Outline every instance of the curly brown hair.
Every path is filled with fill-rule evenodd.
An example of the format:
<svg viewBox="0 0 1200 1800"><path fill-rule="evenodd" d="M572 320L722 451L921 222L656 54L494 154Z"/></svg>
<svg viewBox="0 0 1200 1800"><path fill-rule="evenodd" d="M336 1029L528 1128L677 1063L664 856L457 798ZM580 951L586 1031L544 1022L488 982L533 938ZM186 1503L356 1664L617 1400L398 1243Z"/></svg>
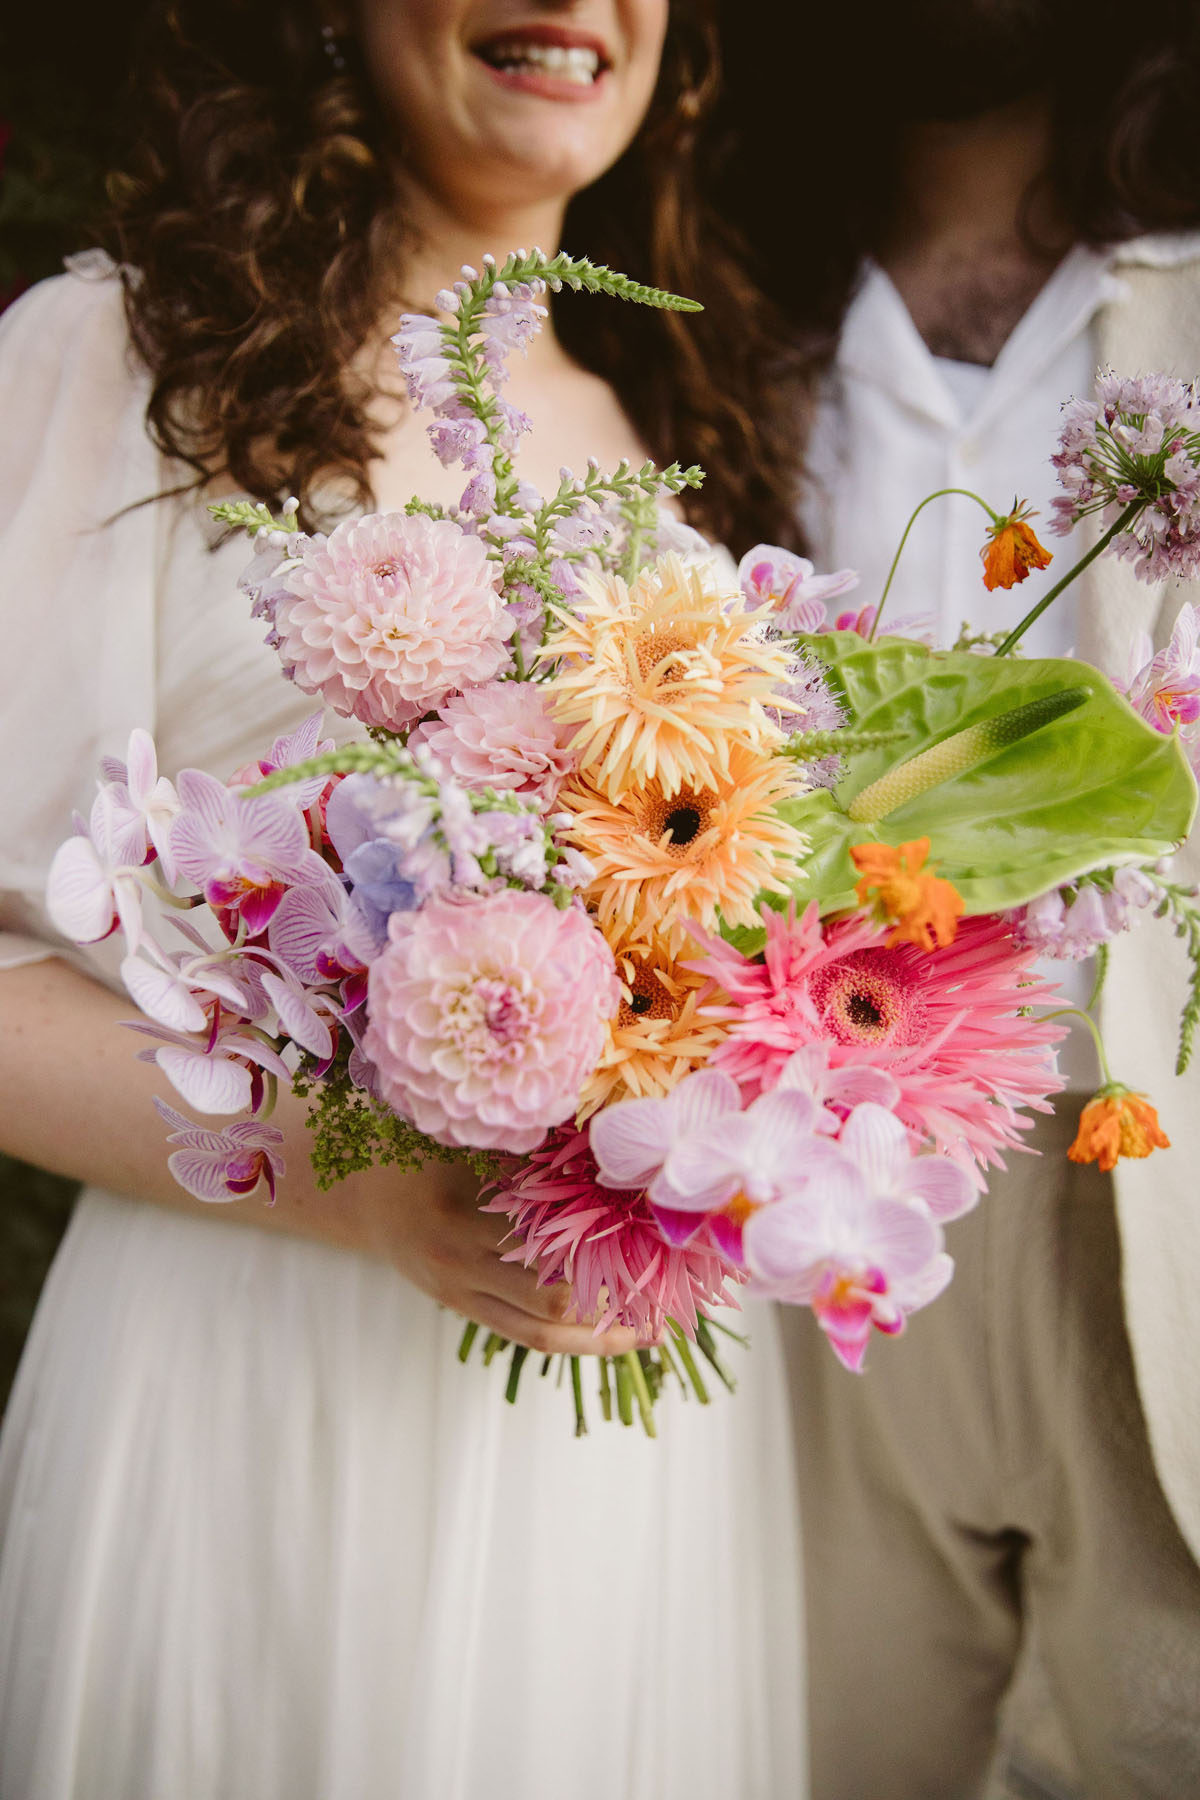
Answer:
<svg viewBox="0 0 1200 1800"><path fill-rule="evenodd" d="M369 411L374 395L352 361L397 296L386 285L403 262L406 223L379 108L349 41L341 71L324 52L317 0L161 0L150 9L136 59L132 107L140 125L125 171L114 179L107 245L127 271L126 306L133 342L153 376L146 423L159 447L192 470L197 488L218 473L268 504L295 492L312 518L316 491L344 506L371 504L370 464L378 449ZM567 209L566 247L704 301L705 312L687 317L590 302L564 294L553 301L561 341L582 365L608 381L653 457L703 462L709 480L685 501L691 522L739 550L761 539L789 543L795 536L796 436L782 326L749 278L736 242L706 201L706 172L718 148L704 125L718 86L717 31L705 0L672 0L662 70L647 118L625 156Z"/></svg>

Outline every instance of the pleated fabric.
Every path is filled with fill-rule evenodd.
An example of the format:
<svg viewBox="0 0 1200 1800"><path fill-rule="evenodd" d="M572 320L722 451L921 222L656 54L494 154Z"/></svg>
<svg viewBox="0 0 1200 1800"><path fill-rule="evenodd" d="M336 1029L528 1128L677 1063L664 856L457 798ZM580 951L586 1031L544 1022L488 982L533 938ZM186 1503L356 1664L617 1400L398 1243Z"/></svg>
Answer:
<svg viewBox="0 0 1200 1800"><path fill-rule="evenodd" d="M730 1347L742 1390L704 1409L673 1395L661 1408L659 1441L598 1421L576 1441L570 1396L528 1363L517 1406L503 1402L504 1371L456 1361L460 1324L384 1265L342 1251L91 1192L82 1199L49 1280L14 1395L0 1454L0 1514L7 1522L0 1572L0 1790L7 1800L536 1800L570 1794L577 1800L778 1800L801 1793L801 1697L790 1452L773 1316L753 1312L754 1355Z"/></svg>

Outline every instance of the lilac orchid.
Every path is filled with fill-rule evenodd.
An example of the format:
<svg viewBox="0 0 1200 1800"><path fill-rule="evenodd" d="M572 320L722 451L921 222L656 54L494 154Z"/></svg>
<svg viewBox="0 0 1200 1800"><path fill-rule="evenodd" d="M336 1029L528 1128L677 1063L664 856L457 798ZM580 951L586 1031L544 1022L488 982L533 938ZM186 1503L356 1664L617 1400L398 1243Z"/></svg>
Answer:
<svg viewBox="0 0 1200 1800"><path fill-rule="evenodd" d="M849 1158L829 1158L792 1198L755 1210L744 1225L744 1255L758 1292L787 1302L810 1305L839 1358L850 1370L860 1371L872 1327L892 1335L903 1328L907 1315L936 1297L953 1274L951 1259L942 1252L942 1230L924 1208L905 1200L877 1196L868 1177Z"/></svg>
<svg viewBox="0 0 1200 1800"><path fill-rule="evenodd" d="M268 925L287 887L326 878L327 866L311 848L303 818L292 802L273 793L246 799L201 770L184 770L178 779L183 808L172 829L171 843L181 874L202 890L205 900L214 910L238 915L253 936Z"/></svg>
<svg viewBox="0 0 1200 1800"><path fill-rule="evenodd" d="M770 607L774 615L771 624L786 633L818 633L827 629L826 602L855 588L860 580L857 571L846 568L827 575L816 576L812 562L775 546L757 545L742 557L738 570L739 584L749 605Z"/></svg>
<svg viewBox="0 0 1200 1800"><path fill-rule="evenodd" d="M98 942L111 934L119 923L130 946L135 949L142 936L142 867L145 851L145 832L140 816L129 805L127 791L120 783L100 784L87 824L59 847L52 861L47 884L47 906L51 922L64 936L80 944Z"/></svg>
<svg viewBox="0 0 1200 1800"><path fill-rule="evenodd" d="M155 1107L171 1129L167 1142L179 1146L168 1158L168 1166L175 1180L188 1192L201 1201L226 1202L248 1196L265 1180L273 1203L277 1181L287 1172L281 1150L284 1134L277 1128L255 1120L236 1121L220 1132L194 1125L171 1107L155 1097Z"/></svg>

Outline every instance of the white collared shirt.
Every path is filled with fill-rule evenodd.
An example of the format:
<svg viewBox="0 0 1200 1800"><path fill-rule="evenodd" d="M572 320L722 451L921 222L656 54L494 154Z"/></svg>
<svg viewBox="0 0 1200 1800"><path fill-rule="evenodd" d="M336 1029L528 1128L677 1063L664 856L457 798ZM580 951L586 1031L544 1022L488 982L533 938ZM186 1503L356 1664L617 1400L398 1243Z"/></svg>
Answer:
<svg viewBox="0 0 1200 1800"><path fill-rule="evenodd" d="M1102 252L1078 245L1060 263L1016 327L990 369L950 362L931 354L888 275L869 264L848 312L809 450L813 489L803 511L818 568L856 567L863 580L850 606L876 602L907 519L923 496L945 486L975 490L997 511L1007 511L1015 495L1037 509L1034 526L1055 560L1012 590L984 590L980 554L988 518L972 500L952 496L927 506L914 527L890 593L885 617L931 613L939 646L952 645L964 620L976 631L1010 629L1082 552L1083 543L1048 532L1049 504L1057 489L1049 458L1057 443L1063 401L1091 391L1095 371L1094 322L1099 308L1125 298L1121 267L1130 263L1174 264L1200 252L1200 233L1141 238ZM1075 589L1069 589L1023 640L1027 654L1063 655L1075 644Z"/></svg>
<svg viewBox="0 0 1200 1800"><path fill-rule="evenodd" d="M1131 263L1170 266L1200 254L1200 233L1143 237L1102 252L1078 245L1063 259L1023 316L990 369L939 359L926 347L900 295L882 269L869 263L847 314L808 452L811 489L803 514L818 569L856 568L861 587L843 603L856 608L877 602L908 517L923 496L945 487L972 489L1001 513L1018 497L1037 508L1034 528L1053 555L1052 564L1012 589L989 592L983 587L980 554L987 516L971 499L950 496L926 507L912 530L888 599L883 625L916 614L931 615L937 645L951 647L965 622L975 631L1009 630L1084 551L1081 535L1057 538L1047 528L1056 481L1049 459L1059 438L1061 405L1072 396L1091 393L1096 366L1095 321L1101 307L1122 302L1128 292L1120 270ZM1029 655L1064 656L1075 646L1077 589L1072 587L1030 630L1022 645ZM1059 1058L1071 1087L1093 1088L1098 1077L1090 1043L1075 1032ZM1065 1003L1083 1006L1092 988L1091 964L1043 963L1044 973L1059 983Z"/></svg>

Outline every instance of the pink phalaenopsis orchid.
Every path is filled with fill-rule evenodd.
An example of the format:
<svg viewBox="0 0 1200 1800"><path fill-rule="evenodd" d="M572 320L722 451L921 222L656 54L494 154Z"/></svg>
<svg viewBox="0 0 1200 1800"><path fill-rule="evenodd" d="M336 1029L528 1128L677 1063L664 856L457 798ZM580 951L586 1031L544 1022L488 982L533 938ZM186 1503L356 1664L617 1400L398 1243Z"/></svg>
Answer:
<svg viewBox="0 0 1200 1800"><path fill-rule="evenodd" d="M265 1098L263 1071L289 1084L292 1072L272 1044L250 1030L240 1030L236 1024L226 1030L220 1008L216 1009L208 1034L194 1036L153 1024L125 1021L129 1029L159 1042L159 1049L139 1052L139 1061L156 1062L184 1100L198 1111L214 1114L257 1112Z"/></svg>
<svg viewBox="0 0 1200 1800"><path fill-rule="evenodd" d="M140 815L130 806L127 791L121 783L107 783L100 785L86 825L60 846L52 861L47 884L47 907L52 924L68 939L84 945L108 937L119 923L131 948L136 948L142 933L142 867L145 857L145 830Z"/></svg>
<svg viewBox="0 0 1200 1800"><path fill-rule="evenodd" d="M1156 654L1149 635L1141 632L1132 647L1130 680L1125 694L1136 711L1159 731L1168 735L1179 729L1194 767L1200 759L1200 735L1191 729L1200 721L1200 609L1188 602L1180 609L1167 646Z"/></svg>
<svg viewBox="0 0 1200 1800"><path fill-rule="evenodd" d="M227 785L231 787L252 787L271 774L332 751L335 747L334 739L320 739L320 730L323 714L318 710L293 732L276 738L268 755L244 766L228 779ZM305 813L315 804L329 783L330 776L322 775L291 784L285 792L293 804Z"/></svg>
<svg viewBox="0 0 1200 1800"><path fill-rule="evenodd" d="M827 629L826 602L853 589L860 579L856 570L845 569L826 575L816 575L812 562L775 546L757 545L743 557L738 568L739 584L748 604L771 608L771 624L788 633L818 633Z"/></svg>
<svg viewBox="0 0 1200 1800"><path fill-rule="evenodd" d="M830 1162L807 1182L798 1196L754 1212L744 1229L745 1254L756 1291L787 1303L810 1305L841 1361L853 1371L861 1369L872 1327L892 1335L902 1329L907 1315L935 1298L952 1276L952 1263L942 1250L942 1230L926 1211L901 1200L877 1198L862 1175L849 1160Z"/></svg>
<svg viewBox="0 0 1200 1800"><path fill-rule="evenodd" d="M262 931L271 919L287 887L327 878L327 865L312 851L305 822L291 800L277 793L245 798L202 771L184 770L178 780L183 808L172 828L171 844L181 875L200 889L211 908L239 916L252 936Z"/></svg>
<svg viewBox="0 0 1200 1800"><path fill-rule="evenodd" d="M168 1142L179 1147L168 1157L168 1166L177 1183L199 1200L219 1203L244 1198L264 1180L274 1201L277 1180L284 1176L287 1167L281 1152L284 1134L274 1126L253 1120L236 1121L220 1132L198 1126L156 1097L155 1107L171 1129Z"/></svg>
<svg viewBox="0 0 1200 1800"><path fill-rule="evenodd" d="M134 834L137 830L133 816L141 821L141 855L130 854L130 861L144 861L149 846L153 846L168 885L177 878L169 839L172 825L180 809L180 802L172 782L158 775L156 748L150 734L136 727L130 735L125 762L107 757L101 760L104 775L123 795L125 808L130 816L127 828Z"/></svg>

